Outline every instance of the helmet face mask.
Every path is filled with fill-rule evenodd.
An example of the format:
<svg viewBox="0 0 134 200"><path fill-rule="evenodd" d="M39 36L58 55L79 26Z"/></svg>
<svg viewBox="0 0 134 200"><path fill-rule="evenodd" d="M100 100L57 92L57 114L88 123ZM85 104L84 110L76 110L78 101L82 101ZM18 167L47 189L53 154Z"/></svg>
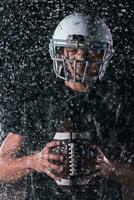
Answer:
<svg viewBox="0 0 134 200"><path fill-rule="evenodd" d="M58 77L62 79L67 81L80 82L84 83L85 82L94 83L98 78L101 79L104 75L106 68L107 63L112 55L112 43L111 34L108 28L103 21L100 26L100 19L98 20L98 24L94 24L91 30L91 22L90 17L88 18L81 14L73 14L63 19L56 29L52 40L50 40L49 49L50 55L53 61L53 65L54 71ZM79 56L79 55L78 50L83 55ZM100 35L102 34L102 41ZM61 40L60 37L60 31L61 33ZM65 29L67 25L68 29ZM103 36L105 32L105 37ZM96 37L98 33L98 38ZM76 25L79 24L79 26ZM82 30L85 29L85 31ZM93 30L93 32L90 31Z"/></svg>

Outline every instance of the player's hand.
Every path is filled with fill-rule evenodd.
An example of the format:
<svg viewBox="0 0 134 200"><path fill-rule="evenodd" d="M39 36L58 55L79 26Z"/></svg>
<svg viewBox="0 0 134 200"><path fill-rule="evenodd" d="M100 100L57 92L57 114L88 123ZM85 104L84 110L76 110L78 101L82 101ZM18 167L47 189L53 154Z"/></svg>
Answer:
<svg viewBox="0 0 134 200"><path fill-rule="evenodd" d="M55 173L51 173L54 171L58 173L57 174L63 171L63 167L60 165L54 164L50 161L58 161L62 162L63 160L63 155L56 154L52 153L51 149L55 147L60 146L60 142L58 141L52 141L48 143L43 150L38 153L34 155L33 167L36 171L45 173L53 179L56 180L60 180L60 177L59 176L54 174Z"/></svg>
<svg viewBox="0 0 134 200"><path fill-rule="evenodd" d="M98 146L96 148L98 156L97 154L97 161L95 167L97 171L97 174L95 175L102 176L109 176L113 174L115 170L115 168L113 164L110 160L108 160L104 154L100 149Z"/></svg>

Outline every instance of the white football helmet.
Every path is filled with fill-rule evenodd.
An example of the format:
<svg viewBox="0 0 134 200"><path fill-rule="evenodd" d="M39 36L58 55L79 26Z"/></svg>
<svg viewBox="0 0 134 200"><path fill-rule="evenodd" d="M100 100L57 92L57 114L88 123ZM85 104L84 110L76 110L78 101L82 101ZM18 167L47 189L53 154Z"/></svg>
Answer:
<svg viewBox="0 0 134 200"><path fill-rule="evenodd" d="M81 13L76 13L70 15L66 17L60 22L56 28L52 38L50 41L49 48L50 55L53 61L53 67L55 72L58 77L64 80L70 80L76 82L91 82L91 83L95 82L99 77L100 81L103 77L106 70L107 64L112 55L113 49L113 43L112 36L110 30L103 20L98 17L92 17L89 15L85 15ZM89 56L80 60L72 59L68 58L63 55L63 48L86 49L86 51L88 51ZM83 74L82 75L80 80L77 80L76 75L77 62L82 62L84 66ZM91 78L89 77L87 73L92 63L95 63L97 67L97 71L96 75ZM67 64L68 62L73 63L73 77L70 78L67 68ZM91 59L92 55L98 53L98 51L101 55L101 60L96 61L96 59Z"/></svg>

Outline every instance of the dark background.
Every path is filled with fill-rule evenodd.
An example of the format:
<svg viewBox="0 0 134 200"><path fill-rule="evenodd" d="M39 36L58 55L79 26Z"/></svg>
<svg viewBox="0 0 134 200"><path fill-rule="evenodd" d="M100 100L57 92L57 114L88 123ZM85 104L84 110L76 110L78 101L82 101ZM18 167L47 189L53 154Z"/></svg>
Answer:
<svg viewBox="0 0 134 200"><path fill-rule="evenodd" d="M134 57L133 53L134 47L134 11L133 9L134 5L133 0L85 0L8 0L3 0L0 4L0 90L0 97L2 97L2 91L6 92L10 95L15 89L18 89L23 86L24 82L23 76L27 76L29 83L34 84L40 80L45 82L52 68L52 62L49 55L48 50L49 39L50 39L55 28L62 18L73 12L82 12L96 14L104 18L112 33L113 37L115 51L106 74L105 79L108 84L104 86L108 88L111 83L115 81L119 88L120 95L127 99L128 104L134 101L133 87L134 83Z"/></svg>

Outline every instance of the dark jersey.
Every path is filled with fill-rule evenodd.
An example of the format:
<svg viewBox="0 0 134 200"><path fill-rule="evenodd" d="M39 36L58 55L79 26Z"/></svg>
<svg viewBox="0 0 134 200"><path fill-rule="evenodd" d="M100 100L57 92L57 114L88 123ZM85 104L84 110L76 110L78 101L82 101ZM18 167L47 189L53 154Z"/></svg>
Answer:
<svg viewBox="0 0 134 200"><path fill-rule="evenodd" d="M99 88L88 93L81 93L73 92L62 85L56 83L46 85L46 83L38 84L28 84L28 80L19 91L18 95L14 92L9 95L3 96L4 113L3 116L3 129L5 133L12 132L26 136L25 149L24 153L27 154L42 150L47 143L53 139L55 132L64 126L64 122L69 119L74 124L78 131L82 133L86 131L90 131L90 139L93 144L98 144L101 149L108 159L114 160L117 159L121 162L127 162L132 159L130 154L126 160L123 159L122 152L122 145L131 143L131 130L126 128L131 126L131 116L122 116L123 108L122 98L117 97L114 92L111 94L112 90L106 95L104 95L105 91L100 90ZM27 180L27 198L32 200L37 199L62 199L66 200L75 199L85 200L90 198L92 200L105 199L109 200L111 199L118 200L122 199L120 184L115 181L112 177L97 177L92 179L84 192L75 194L72 196L63 193L54 181L52 180L44 174L35 172L30 174ZM127 130L128 135L126 138L125 134ZM120 124L124 124L121 128Z"/></svg>

